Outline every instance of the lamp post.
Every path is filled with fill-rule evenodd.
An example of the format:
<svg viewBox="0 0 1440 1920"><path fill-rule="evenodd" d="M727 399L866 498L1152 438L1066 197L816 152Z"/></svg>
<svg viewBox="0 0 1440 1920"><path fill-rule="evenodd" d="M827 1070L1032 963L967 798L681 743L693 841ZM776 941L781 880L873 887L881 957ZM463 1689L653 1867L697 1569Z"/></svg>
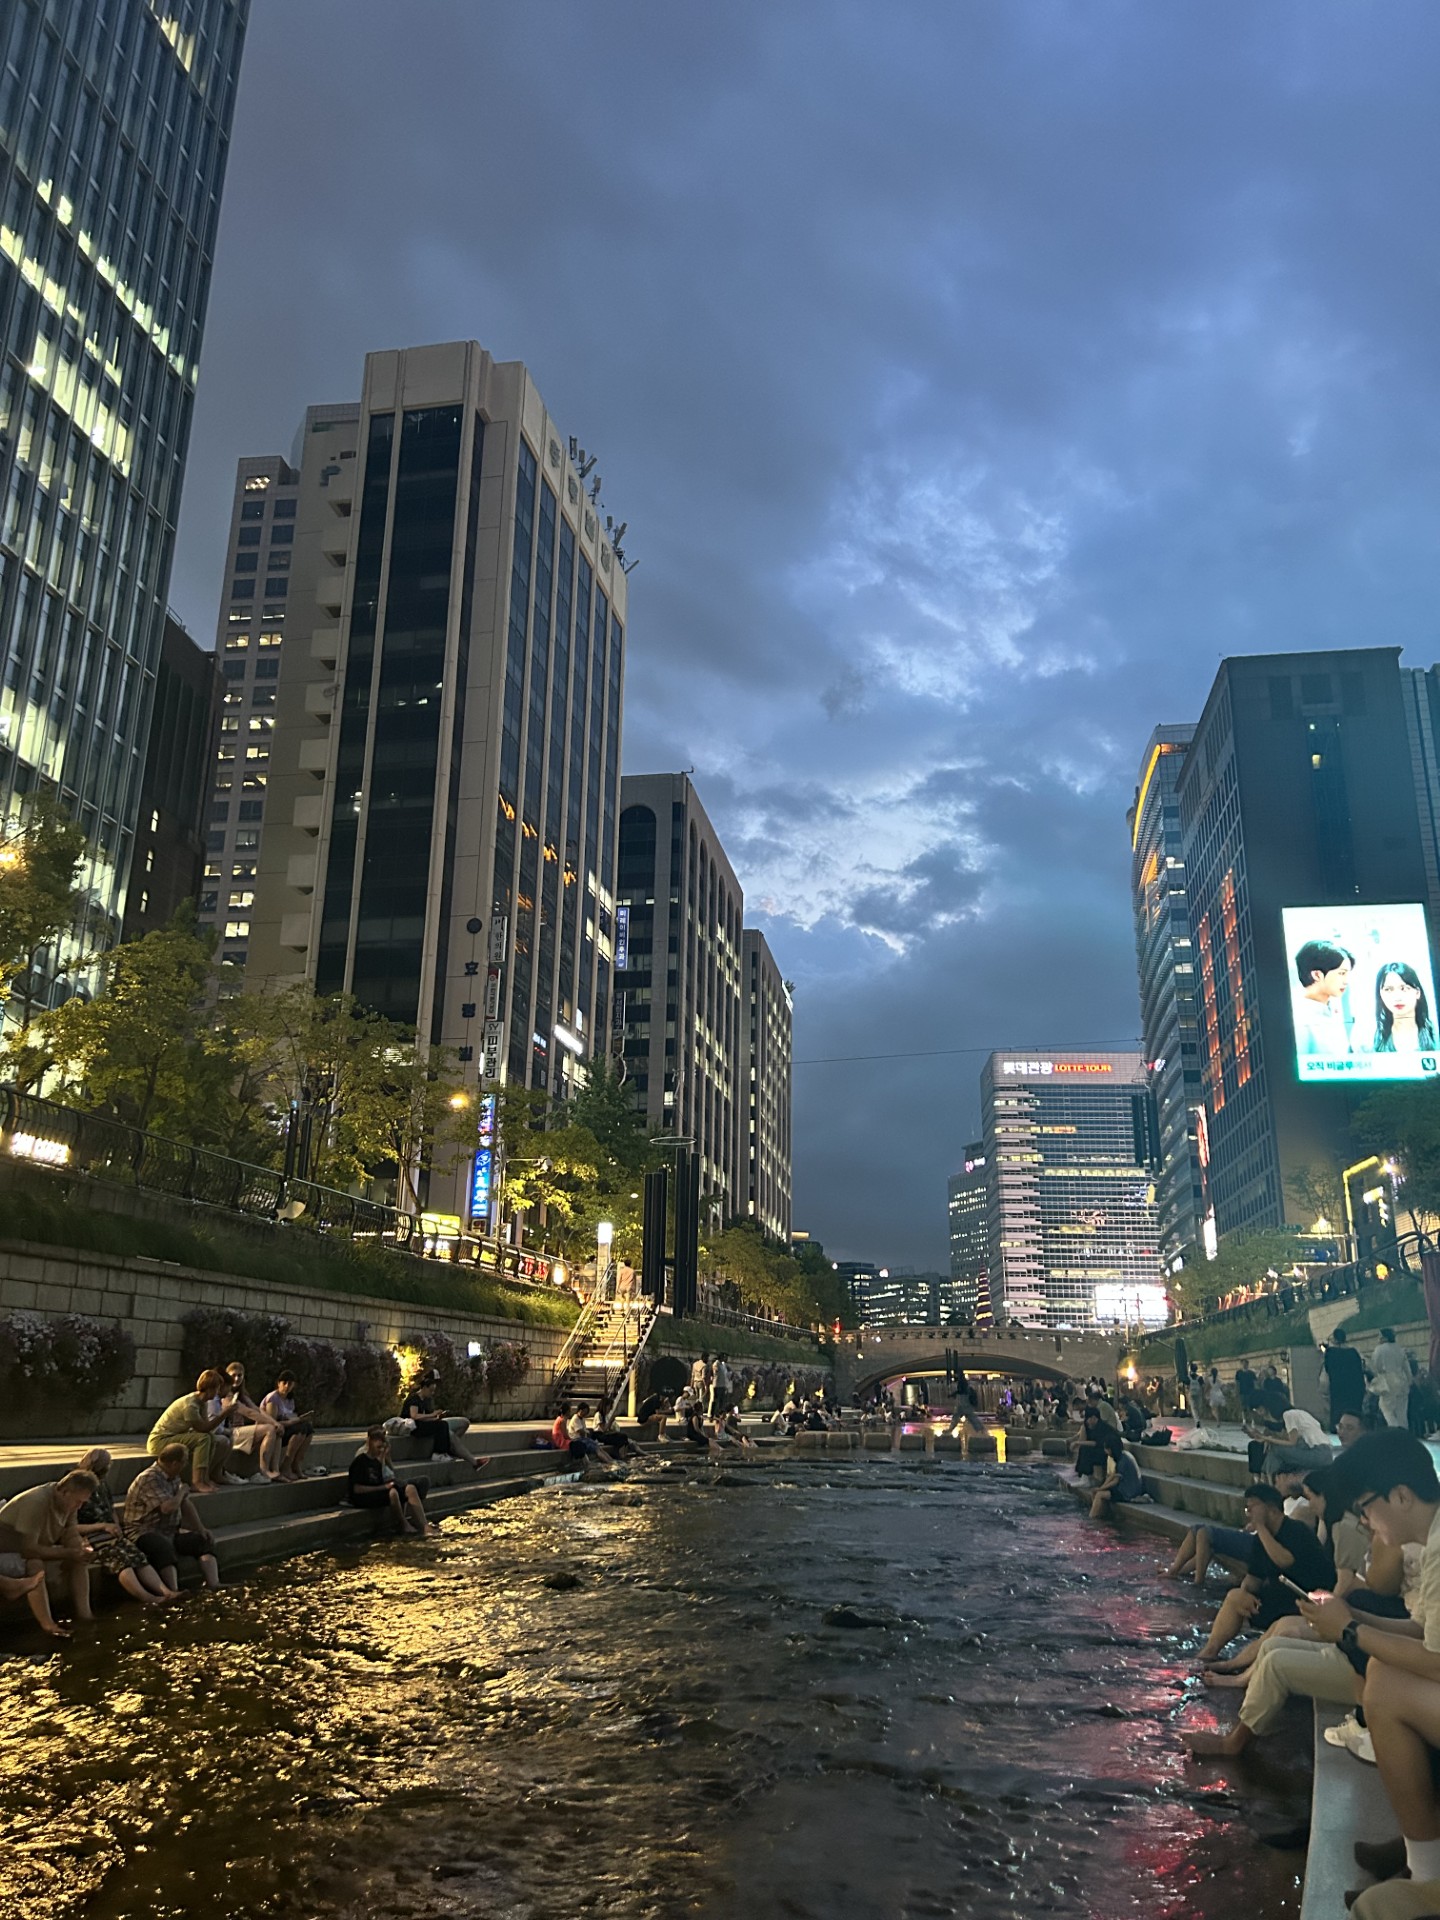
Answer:
<svg viewBox="0 0 1440 1920"><path fill-rule="evenodd" d="M614 1233L613 1223L602 1219L597 1225L596 1300L604 1300L609 1298L610 1275L612 1270L611 1251Z"/></svg>

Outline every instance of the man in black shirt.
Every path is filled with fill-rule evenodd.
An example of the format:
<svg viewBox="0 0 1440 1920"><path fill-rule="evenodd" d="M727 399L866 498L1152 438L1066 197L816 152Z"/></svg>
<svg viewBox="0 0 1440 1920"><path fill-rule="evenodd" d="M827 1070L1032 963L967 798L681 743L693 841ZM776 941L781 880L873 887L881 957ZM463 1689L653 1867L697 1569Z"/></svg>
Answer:
<svg viewBox="0 0 1440 1920"><path fill-rule="evenodd" d="M1259 1633L1280 1618L1297 1613L1296 1596L1279 1581L1282 1574L1306 1591L1334 1589L1336 1574L1332 1556L1313 1531L1301 1522L1285 1518L1283 1498L1274 1487L1259 1482L1246 1489L1244 1500L1246 1530L1255 1536L1248 1571L1241 1583L1227 1594L1201 1657L1202 1662L1217 1659L1226 1645L1246 1626Z"/></svg>
<svg viewBox="0 0 1440 1920"><path fill-rule="evenodd" d="M1360 1354L1348 1345L1345 1328L1337 1327L1324 1351L1322 1364L1328 1381L1330 1421L1333 1427L1344 1413L1358 1414L1362 1412L1365 1393L1364 1367Z"/></svg>
<svg viewBox="0 0 1440 1920"><path fill-rule="evenodd" d="M1252 1412L1257 1392L1257 1377L1247 1363L1243 1363L1236 1370L1234 1381L1242 1412L1242 1419L1248 1420Z"/></svg>

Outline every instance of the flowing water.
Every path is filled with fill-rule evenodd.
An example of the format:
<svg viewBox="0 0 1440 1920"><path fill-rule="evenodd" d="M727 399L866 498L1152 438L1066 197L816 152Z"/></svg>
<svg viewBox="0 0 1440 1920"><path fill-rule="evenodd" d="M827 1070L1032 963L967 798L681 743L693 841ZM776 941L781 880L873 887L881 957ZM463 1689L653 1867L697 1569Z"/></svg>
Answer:
<svg viewBox="0 0 1440 1920"><path fill-rule="evenodd" d="M134 1920L228 1913L240 1920L553 1920L557 1916L921 1920L952 1914L1275 1920L1298 1913L1297 1856L1261 1845L1225 1776L1183 1760L1173 1723L1191 1701L1200 1606L1157 1576L1158 1547L1088 1524L1046 1469L893 1457L647 1469L623 1487L546 1488L448 1524L441 1539L292 1562L154 1616L119 1608L57 1653L7 1623L0 1669L0 1914L11 1920ZM1305 1782L1294 1770L1258 1784L1266 1817L1293 1821Z"/></svg>

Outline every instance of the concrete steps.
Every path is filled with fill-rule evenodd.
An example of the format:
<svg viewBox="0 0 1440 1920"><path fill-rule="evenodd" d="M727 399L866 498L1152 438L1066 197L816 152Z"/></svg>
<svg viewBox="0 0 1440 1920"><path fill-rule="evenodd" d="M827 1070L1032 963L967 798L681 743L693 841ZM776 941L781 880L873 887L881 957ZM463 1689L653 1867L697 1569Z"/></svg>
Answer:
<svg viewBox="0 0 1440 1920"><path fill-rule="evenodd" d="M1345 1891L1371 1882L1354 1861L1353 1844L1356 1840L1381 1841L1393 1838L1400 1831L1376 1767L1360 1761L1343 1748L1334 1747L1323 1739L1323 1728L1340 1723L1348 1710L1340 1706L1316 1701L1311 1821L1300 1920L1335 1920L1345 1912Z"/></svg>

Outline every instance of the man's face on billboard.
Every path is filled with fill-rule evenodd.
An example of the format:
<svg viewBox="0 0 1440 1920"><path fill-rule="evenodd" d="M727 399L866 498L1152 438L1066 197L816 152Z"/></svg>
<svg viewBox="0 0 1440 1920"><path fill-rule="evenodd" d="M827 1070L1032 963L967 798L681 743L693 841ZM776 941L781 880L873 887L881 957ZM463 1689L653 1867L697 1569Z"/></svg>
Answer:
<svg viewBox="0 0 1440 1920"><path fill-rule="evenodd" d="M1340 997L1347 989L1351 972L1349 959L1342 959L1340 965L1326 973L1312 972L1309 992L1312 998L1328 1000Z"/></svg>

